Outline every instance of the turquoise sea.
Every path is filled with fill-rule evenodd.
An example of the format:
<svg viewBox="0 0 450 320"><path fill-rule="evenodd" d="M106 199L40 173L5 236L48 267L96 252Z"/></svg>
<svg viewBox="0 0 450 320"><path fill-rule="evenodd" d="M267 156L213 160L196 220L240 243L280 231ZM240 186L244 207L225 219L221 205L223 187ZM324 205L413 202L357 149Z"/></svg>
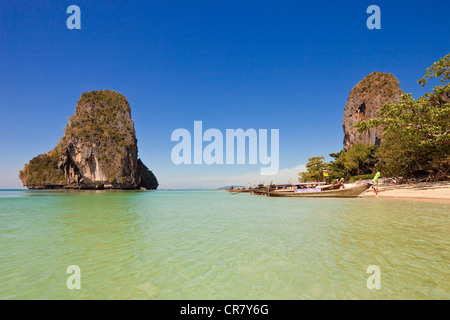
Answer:
<svg viewBox="0 0 450 320"><path fill-rule="evenodd" d="M450 204L410 200L364 198L358 199L308 199L270 198L245 194L232 195L223 191L16 191L0 191L0 299L450 299ZM81 271L81 290L69 290L65 284L69 276L66 272L69 265L78 265ZM376 264L381 270L381 288L370 290L366 284L368 278L367 267Z"/></svg>

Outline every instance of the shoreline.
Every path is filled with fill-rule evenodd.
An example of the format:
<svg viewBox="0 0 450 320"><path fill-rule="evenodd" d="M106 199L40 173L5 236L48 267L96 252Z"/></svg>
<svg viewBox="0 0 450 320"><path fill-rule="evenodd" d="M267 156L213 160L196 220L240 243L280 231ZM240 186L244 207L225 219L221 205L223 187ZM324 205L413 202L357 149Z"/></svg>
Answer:
<svg viewBox="0 0 450 320"><path fill-rule="evenodd" d="M371 189L365 192L361 197L364 198L389 198L428 200L436 200L450 202L450 182L425 182L421 183L396 185L394 190L392 184L384 184L379 186L378 195Z"/></svg>

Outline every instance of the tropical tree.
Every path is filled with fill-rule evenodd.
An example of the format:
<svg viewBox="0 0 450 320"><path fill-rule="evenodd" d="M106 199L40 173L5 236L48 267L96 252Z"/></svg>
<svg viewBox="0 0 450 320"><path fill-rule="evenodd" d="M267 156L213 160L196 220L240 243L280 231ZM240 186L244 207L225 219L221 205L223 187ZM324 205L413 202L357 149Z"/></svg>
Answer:
<svg viewBox="0 0 450 320"><path fill-rule="evenodd" d="M343 153L345 153L345 149L335 153L330 153L329 156L335 159L331 161L324 164L325 168L327 168L328 174L330 179L332 180L339 179L346 176L348 174L348 170L345 167L343 163L342 158Z"/></svg>
<svg viewBox="0 0 450 320"><path fill-rule="evenodd" d="M376 159L375 154L378 147L370 145L366 145L359 143L355 143L349 149L342 152L338 159L349 174L356 175L372 173L374 167L376 163Z"/></svg>
<svg viewBox="0 0 450 320"><path fill-rule="evenodd" d="M353 176L373 173L377 160L376 156L378 148L377 146L367 145L359 143L354 143L349 149L329 154L334 160L324 164L324 167L327 168L330 179L338 179L349 174Z"/></svg>
<svg viewBox="0 0 450 320"><path fill-rule="evenodd" d="M300 172L299 175L299 181L301 182L314 181L322 181L323 177L324 159L325 158L323 156L319 157L313 157L308 159L308 163L306 165L307 172Z"/></svg>

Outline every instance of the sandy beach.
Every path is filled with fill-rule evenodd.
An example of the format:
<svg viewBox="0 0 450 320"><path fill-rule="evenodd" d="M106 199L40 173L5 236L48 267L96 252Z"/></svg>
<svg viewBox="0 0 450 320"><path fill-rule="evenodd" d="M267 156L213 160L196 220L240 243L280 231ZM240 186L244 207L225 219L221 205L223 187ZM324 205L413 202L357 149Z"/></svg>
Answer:
<svg viewBox="0 0 450 320"><path fill-rule="evenodd" d="M426 182L422 183L410 184L405 184L397 185L393 188L392 184L384 184L379 186L378 195L371 189L361 196L364 197L394 198L412 198L416 199L437 200L450 201L450 182Z"/></svg>

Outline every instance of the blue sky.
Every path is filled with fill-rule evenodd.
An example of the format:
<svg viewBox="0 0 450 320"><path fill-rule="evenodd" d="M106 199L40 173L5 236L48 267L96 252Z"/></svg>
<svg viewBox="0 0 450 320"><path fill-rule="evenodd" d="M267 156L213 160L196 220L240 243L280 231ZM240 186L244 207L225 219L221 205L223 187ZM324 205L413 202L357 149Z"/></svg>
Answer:
<svg viewBox="0 0 450 320"><path fill-rule="evenodd" d="M51 150L63 134L63 128L74 111L77 100L84 91L111 89L124 94L130 103L138 139L139 155L159 179L161 188L202 187L218 187L230 183L257 182L265 180L257 175L260 165L173 165L170 156L174 143L169 140L173 129L184 128L193 131L194 120L201 120L205 129L280 129L280 167L284 175L278 179L295 178L295 173L308 158L338 151L342 148L342 120L344 107L350 90L366 75L375 71L389 72L397 77L403 90L418 97L431 88L422 88L416 82L431 64L450 51L449 1L230 1L98 1L1 1L0 10L0 188L21 188L17 173L33 156ZM73 3L81 8L81 30L67 30L67 7ZM381 8L381 30L368 30L366 8L373 3Z"/></svg>

